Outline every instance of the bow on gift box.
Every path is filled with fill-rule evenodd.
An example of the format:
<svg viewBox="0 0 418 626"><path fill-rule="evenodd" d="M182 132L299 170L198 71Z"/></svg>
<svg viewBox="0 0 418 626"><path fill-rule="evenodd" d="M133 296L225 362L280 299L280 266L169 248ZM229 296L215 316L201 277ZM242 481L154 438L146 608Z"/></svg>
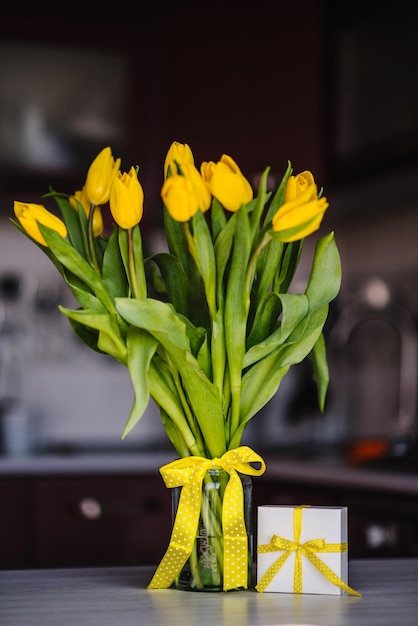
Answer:
<svg viewBox="0 0 418 626"><path fill-rule="evenodd" d="M224 543L224 583L223 587L225 591L239 587L247 588L248 552L248 538L244 520L242 483L238 473L256 476L263 474L265 470L265 461L249 447L242 446L227 452L220 458L209 459L202 457L192 456L179 459L160 468L160 472L167 487L172 488L182 486L180 499L169 546L148 587L150 589L169 588L191 554L197 531L200 513L202 484L206 472L211 469L224 469L230 477L225 490L222 509L222 531ZM253 468L249 463L260 463L260 469Z"/></svg>
<svg viewBox="0 0 418 626"><path fill-rule="evenodd" d="M262 553L277 551L284 551L284 553L277 559L260 580L256 586L256 590L260 592L264 591L285 562L291 553L295 551L294 584L294 593L302 593L302 554L314 565L323 576L333 584L337 586L347 593L360 597L362 595L350 587L329 568L315 553L345 552L348 548L347 542L327 544L323 538L314 539L300 544L300 539L302 528L302 506L294 508L294 539L290 540L274 535L269 543L258 545L257 552Z"/></svg>

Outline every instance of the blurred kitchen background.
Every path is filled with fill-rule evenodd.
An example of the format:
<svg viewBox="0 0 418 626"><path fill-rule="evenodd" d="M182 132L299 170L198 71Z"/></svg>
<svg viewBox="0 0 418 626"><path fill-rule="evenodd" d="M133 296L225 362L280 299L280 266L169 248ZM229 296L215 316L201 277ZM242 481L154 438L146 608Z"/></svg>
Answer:
<svg viewBox="0 0 418 626"><path fill-rule="evenodd" d="M41 202L50 185L58 191L71 192L82 187L89 162L108 144L126 169L138 163L145 193L144 240L150 251L161 246L161 205L159 197L164 156L172 140L191 144L197 162L231 154L254 185L268 164L274 181L279 181L290 159L296 173L310 168L331 203L319 235L334 229L342 258L343 282L341 293L332 306L326 328L331 379L325 414L320 415L308 365L295 366L247 436L257 450L276 454L335 449L360 453L353 443L400 446L404 450L414 450L416 433L418 288L418 38L418 4L402 0L391 2L301 0L297 4L268 0L255 3L225 2L197 3L125 2L114 9L94 0L66 2L44 10L41 3L24 3L1 11L0 30L0 411L2 454L127 450L162 451L169 446L154 405L124 442L121 435L133 398L128 372L108 357L95 354L77 340L57 304L72 306L73 300L48 258L10 224L14 199ZM316 237L305 246L308 261ZM299 280L306 281L302 263Z"/></svg>

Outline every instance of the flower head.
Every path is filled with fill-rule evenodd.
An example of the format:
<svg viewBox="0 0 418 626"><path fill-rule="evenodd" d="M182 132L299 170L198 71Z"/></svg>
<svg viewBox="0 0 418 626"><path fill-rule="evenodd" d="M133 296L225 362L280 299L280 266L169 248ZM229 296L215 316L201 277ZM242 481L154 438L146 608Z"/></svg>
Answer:
<svg viewBox="0 0 418 626"><path fill-rule="evenodd" d="M201 165L201 173L203 178L206 183L211 194L228 210L235 213L242 205L247 203L253 199L253 191L251 185L243 175L240 169L234 160L230 156L223 154L219 162L203 162Z"/></svg>
<svg viewBox="0 0 418 626"><path fill-rule="evenodd" d="M110 190L111 185L119 170L121 159L114 159L110 147L106 147L98 154L91 164L87 173L85 187L85 191L88 202L95 205L102 205L108 202L109 198Z"/></svg>
<svg viewBox="0 0 418 626"><path fill-rule="evenodd" d="M181 164L181 172L185 177L189 179L193 186L195 192L199 199L199 208L202 212L206 212L210 208L212 199L210 192L201 175L198 169L194 165L188 164Z"/></svg>
<svg viewBox="0 0 418 626"><path fill-rule="evenodd" d="M39 228L39 223L55 231L64 238L67 236L67 229L63 221L48 211L43 205L16 201L14 203L14 212L21 225L29 236L39 243L47 247L48 245Z"/></svg>
<svg viewBox="0 0 418 626"><path fill-rule="evenodd" d="M116 223L122 228L129 229L138 224L142 218L143 210L144 193L136 172L135 168L131 167L130 172L118 173L111 186L109 202L112 215Z"/></svg>
<svg viewBox="0 0 418 626"><path fill-rule="evenodd" d="M87 198L85 186L80 190L76 191L72 197L70 197L70 203L77 211L79 202L88 218L92 207ZM104 228L103 219L100 207L96 205L94 206L93 221L93 232L96 237L102 234Z"/></svg>
<svg viewBox="0 0 418 626"><path fill-rule="evenodd" d="M284 192L284 203L275 214L272 221L273 231L278 232L278 238L284 242L288 242L300 240L319 229L323 217L325 212L328 207L328 200L324 197L318 198L317 186L316 186L313 175L310 171L305 171L295 176L290 176L286 184Z"/></svg>
<svg viewBox="0 0 418 626"><path fill-rule="evenodd" d="M189 145L174 141L171 145L168 151L165 159L164 168L164 178L167 177L169 166L171 175L178 173L176 164L185 165L194 165L194 159L193 154Z"/></svg>
<svg viewBox="0 0 418 626"><path fill-rule="evenodd" d="M189 177L177 174L166 179L162 187L161 196L165 206L174 220L181 222L187 222L199 210L201 201L199 194Z"/></svg>

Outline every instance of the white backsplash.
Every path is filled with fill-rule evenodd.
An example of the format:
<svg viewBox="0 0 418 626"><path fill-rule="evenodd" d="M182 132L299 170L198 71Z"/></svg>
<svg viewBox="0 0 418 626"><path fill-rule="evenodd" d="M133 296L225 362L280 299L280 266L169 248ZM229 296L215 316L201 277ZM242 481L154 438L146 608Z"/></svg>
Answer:
<svg viewBox="0 0 418 626"><path fill-rule="evenodd" d="M108 356L95 353L77 338L65 316L58 311L57 304L77 306L60 275L44 254L6 220L0 223L0 277L12 273L20 275L22 282L22 293L14 320L15 334L12 339L12 345L18 348L13 371L7 371L11 363L0 363L0 401L5 398L19 396L19 415L24 415L27 422L28 446L38 448L73 448L86 447L157 448L168 443L160 419L158 410L152 399L145 414L137 426L121 441L121 435L130 411L134 396L128 370ZM2 336L4 311L0 310L0 357L9 338ZM24 442L15 445L24 447Z"/></svg>

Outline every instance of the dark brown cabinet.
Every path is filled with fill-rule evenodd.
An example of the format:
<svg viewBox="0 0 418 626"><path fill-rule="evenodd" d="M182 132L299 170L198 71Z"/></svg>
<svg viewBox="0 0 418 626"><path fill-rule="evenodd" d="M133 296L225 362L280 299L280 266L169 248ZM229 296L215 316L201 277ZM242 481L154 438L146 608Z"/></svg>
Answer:
<svg viewBox="0 0 418 626"><path fill-rule="evenodd" d="M166 488L159 472L130 475L78 474L7 476L0 477L0 568L5 569L92 566L107 565L111 566L157 564L168 546L172 524L171 490ZM336 484L315 484L302 478L290 480L267 472L264 476L253 479L254 526L255 539L257 528L257 506L268 504L298 505L303 504L348 506L349 556L356 558L418 556L418 499L414 493L380 489L358 488Z"/></svg>
<svg viewBox="0 0 418 626"><path fill-rule="evenodd" d="M152 564L160 560L168 544L171 528L171 494L166 488L160 476L58 476L15 479L9 478L0 480L0 534L1 538L0 563L1 568Z"/></svg>
<svg viewBox="0 0 418 626"><path fill-rule="evenodd" d="M26 481L20 478L12 478L5 480L0 478L0 567L5 568L23 567L25 565L27 546L26 517L25 510L26 499L25 497L26 489Z"/></svg>

